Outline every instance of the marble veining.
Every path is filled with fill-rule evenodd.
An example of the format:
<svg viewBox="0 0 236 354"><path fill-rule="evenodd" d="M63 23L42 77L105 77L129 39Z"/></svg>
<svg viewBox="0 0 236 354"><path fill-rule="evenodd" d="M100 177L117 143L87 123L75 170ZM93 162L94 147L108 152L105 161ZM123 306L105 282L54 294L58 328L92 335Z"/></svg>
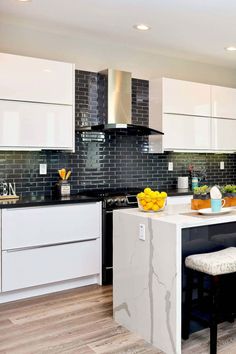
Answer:
<svg viewBox="0 0 236 354"><path fill-rule="evenodd" d="M131 316L127 303L123 302L123 303L119 305L114 308L113 309L114 314L115 312L123 310L127 313L130 318Z"/></svg>

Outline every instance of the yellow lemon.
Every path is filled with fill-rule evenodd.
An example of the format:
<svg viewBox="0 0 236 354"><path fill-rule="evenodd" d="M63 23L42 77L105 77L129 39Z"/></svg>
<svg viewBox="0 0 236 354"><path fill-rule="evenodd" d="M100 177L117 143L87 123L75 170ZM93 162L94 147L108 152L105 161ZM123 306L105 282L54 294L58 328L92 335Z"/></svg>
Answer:
<svg viewBox="0 0 236 354"><path fill-rule="evenodd" d="M146 201L145 200L141 200L141 202L140 202L142 206L145 206L146 205Z"/></svg>
<svg viewBox="0 0 236 354"><path fill-rule="evenodd" d="M160 195L162 198L166 198L167 197L167 193L165 192L161 192Z"/></svg>
<svg viewBox="0 0 236 354"><path fill-rule="evenodd" d="M145 200L147 203L151 202L151 197L148 195L146 195Z"/></svg>
<svg viewBox="0 0 236 354"><path fill-rule="evenodd" d="M163 208L164 206L164 202L166 201L162 200L159 200L158 203L159 208Z"/></svg>
<svg viewBox="0 0 236 354"><path fill-rule="evenodd" d="M145 205L143 208L143 210L148 211L148 207Z"/></svg>
<svg viewBox="0 0 236 354"><path fill-rule="evenodd" d="M137 194L137 197L140 199L144 198L145 196L146 195L142 192L141 192Z"/></svg>
<svg viewBox="0 0 236 354"><path fill-rule="evenodd" d="M151 191L150 194L149 194L152 199L153 199L157 196L156 195L154 191Z"/></svg>
<svg viewBox="0 0 236 354"><path fill-rule="evenodd" d="M152 190L150 190L152 189L148 187L144 189L144 193L149 195Z"/></svg>
<svg viewBox="0 0 236 354"><path fill-rule="evenodd" d="M147 205L148 208L148 210L151 210L153 206L153 204L154 203L151 202L147 203L146 207Z"/></svg>
<svg viewBox="0 0 236 354"><path fill-rule="evenodd" d="M154 204L152 208L153 211L158 211L159 209L158 205L156 204Z"/></svg>
<svg viewBox="0 0 236 354"><path fill-rule="evenodd" d="M159 197L159 193L160 195L159 191L155 191L154 194L155 192L155 197Z"/></svg>

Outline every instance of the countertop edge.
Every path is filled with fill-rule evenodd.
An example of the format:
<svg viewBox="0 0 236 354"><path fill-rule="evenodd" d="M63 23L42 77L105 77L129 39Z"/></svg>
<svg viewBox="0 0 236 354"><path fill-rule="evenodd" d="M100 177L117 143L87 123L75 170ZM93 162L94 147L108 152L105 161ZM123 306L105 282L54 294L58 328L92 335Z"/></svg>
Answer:
<svg viewBox="0 0 236 354"><path fill-rule="evenodd" d="M48 206L59 205L78 204L89 203L100 202L101 200L100 198L83 196L76 195L72 195L72 196L57 198L53 197L31 198L25 198L23 197L17 200L12 200L0 201L0 209L20 208L35 207Z"/></svg>

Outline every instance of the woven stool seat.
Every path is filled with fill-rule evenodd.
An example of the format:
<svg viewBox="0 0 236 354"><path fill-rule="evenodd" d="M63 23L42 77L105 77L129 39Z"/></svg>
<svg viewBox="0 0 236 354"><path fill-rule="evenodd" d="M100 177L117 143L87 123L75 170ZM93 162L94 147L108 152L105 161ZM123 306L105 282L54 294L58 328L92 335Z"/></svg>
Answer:
<svg viewBox="0 0 236 354"><path fill-rule="evenodd" d="M236 272L236 247L228 247L228 248L215 252L200 254L193 255L186 257L185 262L186 267L207 274L214 276L232 273Z"/></svg>

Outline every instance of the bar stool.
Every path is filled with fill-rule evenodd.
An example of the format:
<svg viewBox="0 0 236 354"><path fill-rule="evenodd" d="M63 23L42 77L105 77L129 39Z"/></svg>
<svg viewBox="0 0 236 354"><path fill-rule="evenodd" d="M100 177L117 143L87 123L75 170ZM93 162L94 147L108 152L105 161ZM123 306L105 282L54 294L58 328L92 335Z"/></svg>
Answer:
<svg viewBox="0 0 236 354"><path fill-rule="evenodd" d="M210 276L211 284L210 288L211 300L211 307L209 324L210 332L210 354L217 354L217 329L219 310L219 284L220 276L236 272L236 247L231 247L215 252L191 255L185 258L185 263L188 272L187 276L186 293L185 306L186 306L184 319L183 322L183 331L182 336L184 340L189 338L190 323L192 308L192 301L194 277L195 274L201 274Z"/></svg>

